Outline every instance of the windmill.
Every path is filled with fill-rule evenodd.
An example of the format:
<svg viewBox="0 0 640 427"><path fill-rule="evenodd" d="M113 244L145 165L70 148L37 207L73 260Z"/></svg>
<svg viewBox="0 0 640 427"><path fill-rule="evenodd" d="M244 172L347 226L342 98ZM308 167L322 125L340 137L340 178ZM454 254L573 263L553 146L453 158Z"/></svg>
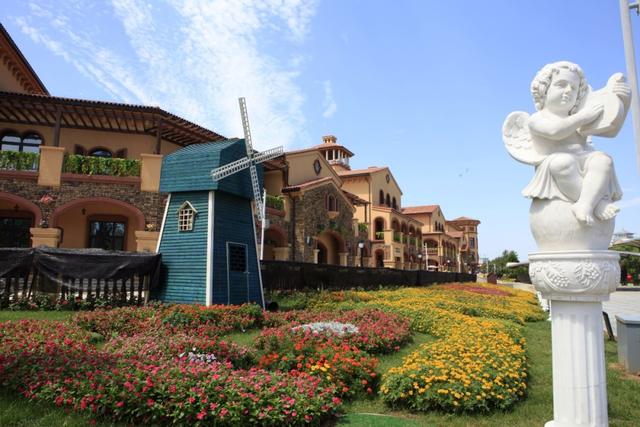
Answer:
<svg viewBox="0 0 640 427"><path fill-rule="evenodd" d="M259 153L254 151L252 147L252 140L245 98L240 96L239 101L240 109L247 156L215 169L211 171L211 176L214 181L218 181L243 170L249 167L254 197L255 213L261 224L261 254L263 248L264 232L266 227L265 208L262 191L261 190L255 165L270 159L275 158L283 154L283 147L281 146L269 149Z"/></svg>
<svg viewBox="0 0 640 427"><path fill-rule="evenodd" d="M158 252L162 253L164 267L163 285L154 290L153 297L162 301L175 303L230 304L256 303L264 307L264 296L256 237L256 215L261 222L263 237L266 219L264 205L256 165L283 154L283 147L278 147L262 152L257 152L253 150L245 99L239 98L245 141L237 139L190 145L167 155L163 160L160 184L161 191L168 194L158 245ZM251 178L245 173L236 174L248 168Z"/></svg>

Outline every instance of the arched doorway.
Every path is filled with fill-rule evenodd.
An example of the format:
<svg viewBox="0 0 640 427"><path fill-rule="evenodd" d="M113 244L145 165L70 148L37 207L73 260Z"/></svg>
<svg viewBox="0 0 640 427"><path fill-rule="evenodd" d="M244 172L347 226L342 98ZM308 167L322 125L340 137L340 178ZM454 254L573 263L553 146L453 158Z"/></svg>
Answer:
<svg viewBox="0 0 640 427"><path fill-rule="evenodd" d="M41 220L42 215L39 207L31 201L9 193L0 192L0 247L31 247L31 239L30 228L38 226Z"/></svg>
<svg viewBox="0 0 640 427"><path fill-rule="evenodd" d="M328 253L326 246L320 242L317 243L318 255L318 264L328 264Z"/></svg>
<svg viewBox="0 0 640 427"><path fill-rule="evenodd" d="M338 265L340 264L340 253L345 251L345 246L344 239L338 234L332 231L326 231L317 236L317 249L319 250L318 257L318 263Z"/></svg>
<svg viewBox="0 0 640 427"><path fill-rule="evenodd" d="M384 266L384 251L380 249L375 252L375 267L379 268L383 268Z"/></svg>
<svg viewBox="0 0 640 427"><path fill-rule="evenodd" d="M136 242L135 231L141 231L145 229L145 221L144 216L140 210L134 206L120 200L103 197L76 199L56 209L51 216L51 226L61 228L62 232L60 246L62 248L101 248L109 250L115 250L136 251Z"/></svg>

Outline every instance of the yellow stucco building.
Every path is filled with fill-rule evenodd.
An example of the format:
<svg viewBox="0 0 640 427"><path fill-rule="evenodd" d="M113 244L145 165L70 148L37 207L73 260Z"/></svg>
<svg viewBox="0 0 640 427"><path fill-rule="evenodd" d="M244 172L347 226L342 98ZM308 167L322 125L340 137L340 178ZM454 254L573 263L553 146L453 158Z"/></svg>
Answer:
<svg viewBox="0 0 640 427"><path fill-rule="evenodd" d="M159 108L153 107L51 96L4 28L0 25L0 223L0 246L37 246L41 244L65 248L95 247L130 251L155 250L166 197L158 191L162 157L184 146L223 139L220 135ZM426 268L450 271L472 271L477 263L479 221L464 216L448 222L438 205L403 207L401 188L388 166L351 169L352 152L328 134L319 145L290 152L264 163L267 221L262 248L264 259L341 265L411 269Z"/></svg>

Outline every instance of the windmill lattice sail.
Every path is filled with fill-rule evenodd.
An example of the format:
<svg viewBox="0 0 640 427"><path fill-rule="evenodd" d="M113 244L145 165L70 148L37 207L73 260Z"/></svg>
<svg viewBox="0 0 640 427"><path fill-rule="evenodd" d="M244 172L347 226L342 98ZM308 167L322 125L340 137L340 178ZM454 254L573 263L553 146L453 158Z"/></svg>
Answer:
<svg viewBox="0 0 640 427"><path fill-rule="evenodd" d="M283 146L275 147L262 152L254 152L245 98L241 97L239 100L247 157L239 159L219 168L215 169L210 173L213 180L217 181L248 168L249 167L253 191L256 215L261 222L264 222L265 215L262 195L257 172L255 165L279 156L283 154Z"/></svg>

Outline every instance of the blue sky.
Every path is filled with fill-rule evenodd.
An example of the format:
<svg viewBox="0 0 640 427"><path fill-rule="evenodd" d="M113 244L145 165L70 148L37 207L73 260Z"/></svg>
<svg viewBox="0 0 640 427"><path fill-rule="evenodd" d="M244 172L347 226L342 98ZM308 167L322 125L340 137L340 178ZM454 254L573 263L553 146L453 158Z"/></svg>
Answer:
<svg viewBox="0 0 640 427"><path fill-rule="evenodd" d="M242 136L237 97L246 96L255 144L261 149L283 144L288 150L318 144L322 135L332 133L356 155L352 160L352 168L388 165L403 189L403 205L440 204L447 218L468 216L480 219L480 256L496 257L504 249L515 249L522 259L536 248L528 227L529 201L519 195L534 173L508 156L502 142L501 129L505 117L513 110L535 111L528 89L535 72L547 63L566 59L581 65L594 89L603 86L613 72L626 72L617 0L492 1L478 2L345 0L321 1L276 0L184 1L86 0L42 1L2 1L2 22L53 95L157 105L227 136ZM640 233L640 183L630 116L616 139L594 139L596 146L612 155L625 194L615 227ZM640 34L640 17L632 16L635 31Z"/></svg>

